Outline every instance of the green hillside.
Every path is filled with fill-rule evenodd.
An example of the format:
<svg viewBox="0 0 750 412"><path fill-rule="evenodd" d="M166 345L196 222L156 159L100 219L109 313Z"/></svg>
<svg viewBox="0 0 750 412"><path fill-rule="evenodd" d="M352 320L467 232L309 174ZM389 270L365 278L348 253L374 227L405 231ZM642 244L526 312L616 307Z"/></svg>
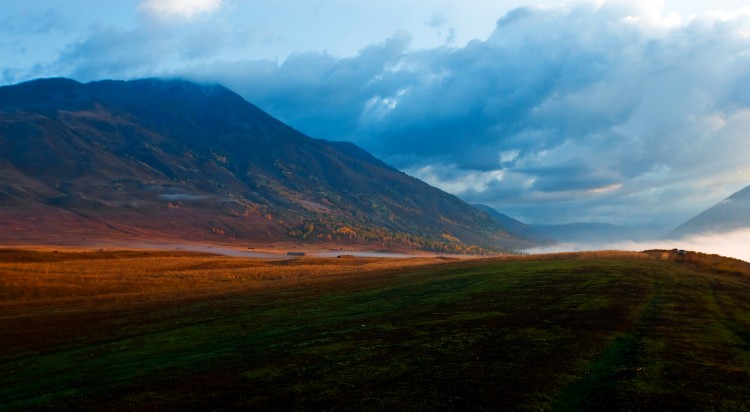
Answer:
<svg viewBox="0 0 750 412"><path fill-rule="evenodd" d="M448 262L399 268L397 263L378 269L370 259L310 259L256 263L271 283L251 287L194 294L142 303L139 298L107 298L109 306L81 307L70 295L78 292L39 286L23 298L12 297L7 289L0 302L7 309L0 337L5 347L0 354L0 410L195 410L212 409L285 410L319 409L376 410L742 410L750 403L750 264L703 254L654 251L643 253L611 252ZM170 262L181 262L178 275L197 285L201 273L242 278L249 263L233 258L205 258L200 263L177 257L147 265L165 276L175 271ZM15 260L0 260L1 272L63 268L79 261L26 253ZM315 274L338 265L364 268L329 276ZM117 272L108 259L84 261ZM33 299L46 293L60 296L42 305ZM128 255L116 259L147 259Z"/></svg>

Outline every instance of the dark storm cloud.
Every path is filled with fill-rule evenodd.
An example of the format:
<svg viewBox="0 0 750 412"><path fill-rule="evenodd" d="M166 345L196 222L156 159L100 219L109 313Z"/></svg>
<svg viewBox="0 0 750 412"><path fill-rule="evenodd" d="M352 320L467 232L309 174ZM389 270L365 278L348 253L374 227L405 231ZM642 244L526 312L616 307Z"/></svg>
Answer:
<svg viewBox="0 0 750 412"><path fill-rule="evenodd" d="M254 61L222 62L192 70L184 75L202 80L219 81L290 124L316 137L326 137L340 140L356 138L360 125L359 119L367 107L368 101L372 96L387 95L414 82L418 74L396 69L396 65L405 57L410 39L406 34L398 33L381 43L369 46L361 51L356 57L340 59L325 53L310 52L293 54L280 64L264 61Z"/></svg>
<svg viewBox="0 0 750 412"><path fill-rule="evenodd" d="M198 76L216 77L289 123L316 137L353 140L404 170L471 200L481 200L499 206L508 205L532 220L541 219L549 201L559 201L561 215L594 214L597 201L621 212L621 219L635 218L643 211L634 206L648 193L657 197L663 185L691 185L695 190L736 173L747 175L744 159L750 154L742 128L748 126L750 60L747 18L740 15L727 18L697 18L686 24L676 24L647 7L619 2L600 5L585 4L557 9L517 9L502 17L488 40L471 42L463 47L444 47L425 50L407 50L407 39L399 35L345 60L318 53L292 56L281 64L248 63L205 68ZM668 208L684 214L691 213L673 206L683 198L653 204L655 216L669 214Z"/></svg>

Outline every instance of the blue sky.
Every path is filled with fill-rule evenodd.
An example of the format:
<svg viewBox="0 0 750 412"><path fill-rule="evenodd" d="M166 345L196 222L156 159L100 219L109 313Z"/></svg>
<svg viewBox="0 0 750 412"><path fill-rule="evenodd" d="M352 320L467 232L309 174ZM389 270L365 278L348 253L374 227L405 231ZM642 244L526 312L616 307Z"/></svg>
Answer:
<svg viewBox="0 0 750 412"><path fill-rule="evenodd" d="M66 76L80 81L166 76L221 83L287 123L313 137L353 141L395 166L468 201L486 203L512 216L531 223L602 222L653 227L666 231L750 183L750 8L737 1L630 1L342 0L202 0L56 1L27 0L0 4L0 84L10 84L39 77Z"/></svg>

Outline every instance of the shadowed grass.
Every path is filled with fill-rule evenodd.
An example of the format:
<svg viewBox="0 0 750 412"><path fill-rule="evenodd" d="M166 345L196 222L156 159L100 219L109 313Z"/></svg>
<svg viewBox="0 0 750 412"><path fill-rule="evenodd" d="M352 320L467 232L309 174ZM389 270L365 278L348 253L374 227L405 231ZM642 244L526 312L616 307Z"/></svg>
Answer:
<svg viewBox="0 0 750 412"><path fill-rule="evenodd" d="M0 357L0 409L110 410L155 409L323 409L412 410L457 409L548 410L741 409L750 402L750 274L742 264L690 253L684 261L663 252L634 254L609 252L440 263L427 259L410 263L367 259L288 261L283 264L207 256L150 256L161 263L124 269L148 283L133 286L132 279L117 282L112 263L150 257L134 256L95 260L63 260L55 262L54 276L34 273L48 262L39 257L0 263L0 269L10 268L19 290L27 290L22 279L34 284L38 294L31 300L25 292L0 301L16 317L8 317L0 335L7 344ZM47 299L44 278L69 285L65 299ZM216 281L218 272L238 276L235 282ZM132 299L106 303L106 297L123 293ZM72 292L82 282L102 289ZM97 278L97 270L108 274L115 287ZM90 275L81 277L74 274L82 261ZM129 287L139 292L128 296Z"/></svg>

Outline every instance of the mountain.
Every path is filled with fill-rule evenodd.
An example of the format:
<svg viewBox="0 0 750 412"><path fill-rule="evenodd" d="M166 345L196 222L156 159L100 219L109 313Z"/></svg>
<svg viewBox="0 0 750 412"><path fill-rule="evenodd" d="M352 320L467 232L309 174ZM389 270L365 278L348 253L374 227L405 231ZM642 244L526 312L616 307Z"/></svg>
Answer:
<svg viewBox="0 0 750 412"><path fill-rule="evenodd" d="M392 168L351 143L313 139L280 122L231 91L219 85L200 85L180 80L101 81L82 84L65 78L37 80L0 88L0 217L3 227L0 242L80 242L95 239L152 239L259 243L280 241L359 242L461 252L473 244L486 248L518 249L531 242L515 237L488 216L455 197Z"/></svg>
<svg viewBox="0 0 750 412"><path fill-rule="evenodd" d="M480 210L485 212L511 234L539 245L548 245L560 242L569 243L612 243L626 241L645 241L659 236L659 228L649 227L637 227L621 226L605 223L580 222L564 224L538 224L528 225L504 214L487 205L475 204L473 206Z"/></svg>
<svg viewBox="0 0 750 412"><path fill-rule="evenodd" d="M679 226L665 236L668 239L678 239L693 235L697 235L705 233L722 233L734 231L738 229L750 227L750 185L742 189L710 208Z"/></svg>
<svg viewBox="0 0 750 412"><path fill-rule="evenodd" d="M555 243L557 241L544 232L506 215L489 206L481 204L473 204L474 207L486 213L494 220L502 226L506 231L515 236L537 244L550 244Z"/></svg>

